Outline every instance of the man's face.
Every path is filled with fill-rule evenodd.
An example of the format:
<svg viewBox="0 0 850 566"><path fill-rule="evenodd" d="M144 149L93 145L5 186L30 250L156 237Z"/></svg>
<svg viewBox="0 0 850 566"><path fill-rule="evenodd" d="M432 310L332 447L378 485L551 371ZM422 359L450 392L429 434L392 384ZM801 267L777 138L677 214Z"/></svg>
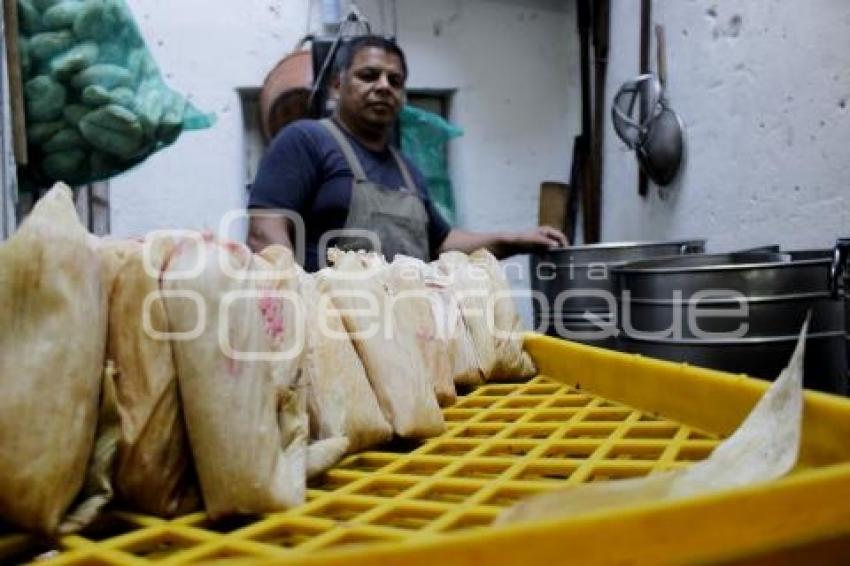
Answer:
<svg viewBox="0 0 850 566"><path fill-rule="evenodd" d="M403 104L405 78L400 58L395 54L376 47L367 47L357 51L347 72L343 73L339 87L339 111L345 118L356 121L368 128L386 128L393 124Z"/></svg>

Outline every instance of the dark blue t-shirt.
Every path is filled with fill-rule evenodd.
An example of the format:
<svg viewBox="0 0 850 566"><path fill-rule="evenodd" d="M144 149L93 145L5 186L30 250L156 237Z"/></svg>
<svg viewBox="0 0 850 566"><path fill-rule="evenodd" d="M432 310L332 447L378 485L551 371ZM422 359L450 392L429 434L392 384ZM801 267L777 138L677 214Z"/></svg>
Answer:
<svg viewBox="0 0 850 566"><path fill-rule="evenodd" d="M318 269L317 244L322 234L329 230L338 230L344 227L351 198L353 175L336 141L322 124L314 120L299 120L285 127L274 139L261 161L249 198L248 208L276 208L294 211L302 216L306 229L305 269L310 272ZM369 180L390 188L401 188L404 184L403 177L390 151L374 152L343 130L358 157ZM429 218L428 233L430 250L434 255L450 230L450 226L435 208L428 194L423 176L407 157L402 156L422 197Z"/></svg>

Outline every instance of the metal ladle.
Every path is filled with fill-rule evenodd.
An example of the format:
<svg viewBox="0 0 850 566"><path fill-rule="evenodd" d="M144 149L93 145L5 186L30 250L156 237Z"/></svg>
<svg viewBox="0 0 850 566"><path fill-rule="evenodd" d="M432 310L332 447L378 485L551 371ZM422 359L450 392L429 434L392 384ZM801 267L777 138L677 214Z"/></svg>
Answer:
<svg viewBox="0 0 850 566"><path fill-rule="evenodd" d="M670 108L665 96L666 72L666 64L664 53L663 30L657 28L659 48L659 75L645 74L623 84L615 96L612 107L612 121L617 134L629 148L635 150L639 164L653 182L661 186L668 185L675 177L682 164L684 144L684 125L679 115ZM635 108L647 108L646 117L642 122L634 118Z"/></svg>

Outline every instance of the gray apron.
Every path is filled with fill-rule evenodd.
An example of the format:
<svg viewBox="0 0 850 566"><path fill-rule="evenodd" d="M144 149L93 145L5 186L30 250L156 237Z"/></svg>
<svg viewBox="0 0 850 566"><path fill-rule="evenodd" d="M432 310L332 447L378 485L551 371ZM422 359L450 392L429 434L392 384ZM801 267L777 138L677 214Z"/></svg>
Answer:
<svg viewBox="0 0 850 566"><path fill-rule="evenodd" d="M351 144L338 125L330 119L320 121L335 138L353 174L353 181L348 215L343 231L371 231L378 239L380 250L390 262L397 253L429 261L430 251L428 237L428 214L407 166L394 148L389 148L406 186L396 189L391 188L369 181L361 164ZM338 248L351 250L363 249L375 251L368 238L350 235L341 237L336 243ZM323 254L324 249L317 252Z"/></svg>

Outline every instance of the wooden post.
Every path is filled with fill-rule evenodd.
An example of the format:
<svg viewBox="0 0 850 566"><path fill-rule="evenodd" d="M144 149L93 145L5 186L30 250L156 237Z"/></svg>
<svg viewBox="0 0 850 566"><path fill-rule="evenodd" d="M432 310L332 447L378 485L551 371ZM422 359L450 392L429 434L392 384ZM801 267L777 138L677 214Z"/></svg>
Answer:
<svg viewBox="0 0 850 566"><path fill-rule="evenodd" d="M650 72L650 52L651 16L652 0L641 0L640 29L640 74L644 74ZM646 197L648 193L648 177L642 169L639 169L639 174L638 191L641 196ZM646 106L646 102L643 96L640 111L640 116L641 124L645 120L649 110Z"/></svg>
<svg viewBox="0 0 850 566"><path fill-rule="evenodd" d="M601 238L602 212L602 187L604 170L603 149L607 113L606 108L606 93L610 19L610 5L609 0L597 0L593 3L594 91L591 160L593 164L593 195L593 216L595 220L593 235L597 243Z"/></svg>
<svg viewBox="0 0 850 566"><path fill-rule="evenodd" d="M15 160L19 166L26 165L28 160L26 137L26 127L23 94L23 79L21 73L20 56L18 46L18 23L17 4L16 0L3 0L3 7L5 24L4 29L4 35L7 57L7 63L12 122L13 142Z"/></svg>
<svg viewBox="0 0 850 566"><path fill-rule="evenodd" d="M17 192L16 168L14 162L12 145L11 118L9 99L9 86L7 68L7 53L4 48L0 53L0 239L4 239L11 235L16 225L15 207ZM5 28L5 12L0 10L0 28Z"/></svg>
<svg viewBox="0 0 850 566"><path fill-rule="evenodd" d="M574 163L570 186L580 192L583 227L583 242L587 244L598 242L600 237L600 200L598 178L592 154L593 130L593 103L591 97L590 43L593 12L590 0L578 0L577 11L580 45L581 107L581 134L576 139L574 147Z"/></svg>

